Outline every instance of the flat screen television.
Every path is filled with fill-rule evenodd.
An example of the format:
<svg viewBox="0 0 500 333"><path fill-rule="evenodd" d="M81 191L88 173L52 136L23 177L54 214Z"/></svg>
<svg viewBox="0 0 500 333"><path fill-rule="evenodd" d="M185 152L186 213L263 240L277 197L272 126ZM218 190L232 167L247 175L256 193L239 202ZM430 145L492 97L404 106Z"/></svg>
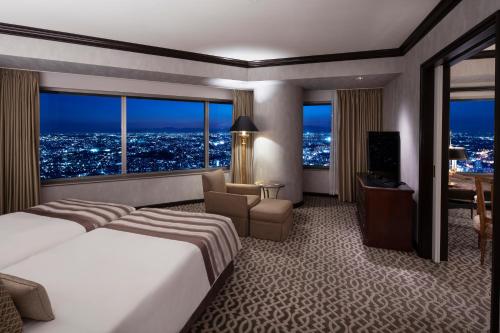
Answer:
<svg viewBox="0 0 500 333"><path fill-rule="evenodd" d="M400 180L400 137L399 132L371 132L368 133L368 169L371 174L377 177L385 178L398 184Z"/></svg>

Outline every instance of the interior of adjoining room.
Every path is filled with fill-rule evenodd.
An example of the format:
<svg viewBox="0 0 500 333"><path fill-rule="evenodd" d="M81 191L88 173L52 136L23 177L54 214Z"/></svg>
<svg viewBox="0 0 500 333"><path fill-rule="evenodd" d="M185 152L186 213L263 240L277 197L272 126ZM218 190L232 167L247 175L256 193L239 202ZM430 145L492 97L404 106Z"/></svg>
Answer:
<svg viewBox="0 0 500 333"><path fill-rule="evenodd" d="M466 249L476 248L479 252L480 265L491 265L491 237L488 233L490 223L488 219L491 215L491 185L493 180L494 166L494 147L495 133L494 129L495 81L495 59L485 56L496 47L492 45L469 58L454 65L450 68L451 83L450 92L449 124L448 128L450 132L449 157L448 202L449 214L449 260L453 260L453 248L462 249L456 255L461 256ZM487 223L482 229L481 222ZM483 214L483 222L480 215ZM484 273L489 276L489 272Z"/></svg>

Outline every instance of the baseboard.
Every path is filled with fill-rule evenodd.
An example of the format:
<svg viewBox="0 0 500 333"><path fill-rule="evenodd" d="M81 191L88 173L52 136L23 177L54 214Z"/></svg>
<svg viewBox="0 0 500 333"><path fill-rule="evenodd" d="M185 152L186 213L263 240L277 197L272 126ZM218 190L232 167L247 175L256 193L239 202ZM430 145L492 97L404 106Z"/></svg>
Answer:
<svg viewBox="0 0 500 333"><path fill-rule="evenodd" d="M299 201L301 202L294 203L293 206L294 209L300 207L304 205L304 201Z"/></svg>
<svg viewBox="0 0 500 333"><path fill-rule="evenodd" d="M339 196L336 194L334 195L326 193L310 192L303 192L303 195L314 196L329 197L333 198L337 198Z"/></svg>
<svg viewBox="0 0 500 333"><path fill-rule="evenodd" d="M181 205L194 204L198 203L202 203L205 201L202 199L197 199L193 200L188 200L172 202L147 205L135 207L136 209L145 208L166 208Z"/></svg>

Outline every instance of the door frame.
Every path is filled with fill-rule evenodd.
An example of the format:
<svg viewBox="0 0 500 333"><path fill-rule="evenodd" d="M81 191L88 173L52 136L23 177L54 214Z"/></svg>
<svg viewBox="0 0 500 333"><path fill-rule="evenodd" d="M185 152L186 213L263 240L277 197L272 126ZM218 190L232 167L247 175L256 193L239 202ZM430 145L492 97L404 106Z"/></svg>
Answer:
<svg viewBox="0 0 500 333"><path fill-rule="evenodd" d="M447 260L448 248L448 167L448 162L449 120L450 84L449 67L478 53L495 41L496 36L500 34L500 11L497 11L423 63L420 68L420 117L419 160L419 185L416 236L416 250L420 257L431 259L433 254L433 187L435 172L441 172L441 217L440 256L441 260ZM490 327L491 332L499 332L500 290L500 214L496 213L500 206L500 195L494 197L493 229L492 277ZM434 159L434 114L435 92L435 70L436 66L443 66L443 114L441 164L441 170L435 170ZM494 161L495 165L500 165L500 103L495 103L495 116ZM495 96L500 96L500 51L496 47L495 54ZM500 170L495 167L494 176L494 191L500 194Z"/></svg>

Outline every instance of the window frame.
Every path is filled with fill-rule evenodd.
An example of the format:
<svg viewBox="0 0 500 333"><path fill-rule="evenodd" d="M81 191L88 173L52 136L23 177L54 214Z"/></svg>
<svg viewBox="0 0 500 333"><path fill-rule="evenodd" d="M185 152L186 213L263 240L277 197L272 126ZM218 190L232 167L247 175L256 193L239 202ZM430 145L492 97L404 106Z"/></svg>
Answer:
<svg viewBox="0 0 500 333"><path fill-rule="evenodd" d="M39 93L67 94L82 95L117 97L121 97L121 159L122 165L120 174L62 178L58 178L41 180L41 185L54 185L75 184L105 182L118 181L134 179L143 179L174 176L180 176L198 174L208 171L219 169L225 171L229 171L230 167L225 167L213 168L209 167L209 103L229 104L233 105L233 101L228 99L206 98L200 98L176 96L149 94L114 92L73 89L64 89L44 87L40 87ZM127 108L126 103L127 97L136 98L173 101L180 102L202 102L204 106L204 168L192 169L186 169L167 171L146 172L140 173L127 173Z"/></svg>
<svg viewBox="0 0 500 333"><path fill-rule="evenodd" d="M205 167L209 170L221 169L225 170L229 170L231 166L227 167L220 167L218 168L210 167L210 156L209 145L210 123L210 103L225 104L234 105L233 100L216 100L212 99L207 101L205 104L205 145L206 149L205 150ZM232 132L231 137L232 139ZM231 145L232 148L232 142ZM231 153L232 156L232 150Z"/></svg>
<svg viewBox="0 0 500 333"><path fill-rule="evenodd" d="M304 106L314 106L325 105L329 105L332 110L333 106L333 101L316 101L312 102L303 102L302 107L302 111L304 114ZM302 166L304 170L329 170L331 166L315 165L304 165L302 162ZM302 129L302 137L304 133L304 126ZM304 147L302 143L302 151ZM303 151L302 154L303 156Z"/></svg>

